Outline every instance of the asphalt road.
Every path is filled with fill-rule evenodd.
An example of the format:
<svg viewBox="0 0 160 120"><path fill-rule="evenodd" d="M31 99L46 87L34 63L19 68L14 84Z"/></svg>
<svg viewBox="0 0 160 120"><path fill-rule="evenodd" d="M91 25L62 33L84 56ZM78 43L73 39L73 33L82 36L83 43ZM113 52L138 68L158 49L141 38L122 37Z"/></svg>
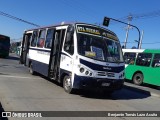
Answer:
<svg viewBox="0 0 160 120"><path fill-rule="evenodd" d="M150 93L150 89L154 90L153 88L145 89L137 88L131 85L126 86L121 90L115 92L110 97L97 94L99 93L82 91L75 94L69 94L64 91L62 87L53 82L48 80L42 76L38 75L34 76L30 75L27 68L19 63L18 59L19 58L12 54L6 59L0 58L0 100L2 107L5 111L160 111L159 96L155 96L151 94L144 93L139 91L148 91ZM40 120L70 120L111 120L109 119L118 120L133 120L137 119L138 120L159 120L160 118L152 117L112 117L55 117L51 118L47 117L45 118L7 118L10 120ZM159 90L155 90L157 94L159 94Z"/></svg>

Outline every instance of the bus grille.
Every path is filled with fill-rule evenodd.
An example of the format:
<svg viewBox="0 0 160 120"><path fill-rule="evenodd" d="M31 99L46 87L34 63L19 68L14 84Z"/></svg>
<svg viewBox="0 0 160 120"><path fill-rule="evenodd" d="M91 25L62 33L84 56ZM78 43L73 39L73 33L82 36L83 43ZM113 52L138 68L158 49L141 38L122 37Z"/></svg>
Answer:
<svg viewBox="0 0 160 120"><path fill-rule="evenodd" d="M107 76L110 77L115 77L115 73L109 72L107 72Z"/></svg>
<svg viewBox="0 0 160 120"><path fill-rule="evenodd" d="M96 75L101 76L106 76L106 72L102 71L100 71L96 73L98 74Z"/></svg>
<svg viewBox="0 0 160 120"><path fill-rule="evenodd" d="M102 71L98 71L97 74L97 76L102 76L115 77L115 73Z"/></svg>

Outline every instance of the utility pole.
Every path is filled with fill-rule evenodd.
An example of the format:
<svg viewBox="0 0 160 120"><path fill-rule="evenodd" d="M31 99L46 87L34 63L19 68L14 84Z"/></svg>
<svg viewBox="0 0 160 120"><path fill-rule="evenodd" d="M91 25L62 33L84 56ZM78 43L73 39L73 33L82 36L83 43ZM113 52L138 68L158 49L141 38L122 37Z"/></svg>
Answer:
<svg viewBox="0 0 160 120"><path fill-rule="evenodd" d="M142 29L141 40L140 38L138 49L141 49L143 36L144 35L144 31Z"/></svg>
<svg viewBox="0 0 160 120"><path fill-rule="evenodd" d="M133 28L130 26L130 20L131 22L133 18L132 15L129 15L128 18L128 24L126 30L126 36L124 44L124 48L126 49L127 41L128 41L128 37L129 29Z"/></svg>

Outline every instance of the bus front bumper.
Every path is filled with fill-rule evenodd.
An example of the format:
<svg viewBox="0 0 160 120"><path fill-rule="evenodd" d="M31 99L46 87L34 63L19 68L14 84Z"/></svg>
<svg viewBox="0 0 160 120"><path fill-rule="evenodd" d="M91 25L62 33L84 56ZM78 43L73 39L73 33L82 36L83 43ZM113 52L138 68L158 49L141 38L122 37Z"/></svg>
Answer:
<svg viewBox="0 0 160 120"><path fill-rule="evenodd" d="M111 91L116 90L118 90L122 88L124 83L124 79L120 79L116 80L118 79L114 80L116 79L99 78L86 77L82 76L75 75L73 86L73 88L80 89L103 89Z"/></svg>

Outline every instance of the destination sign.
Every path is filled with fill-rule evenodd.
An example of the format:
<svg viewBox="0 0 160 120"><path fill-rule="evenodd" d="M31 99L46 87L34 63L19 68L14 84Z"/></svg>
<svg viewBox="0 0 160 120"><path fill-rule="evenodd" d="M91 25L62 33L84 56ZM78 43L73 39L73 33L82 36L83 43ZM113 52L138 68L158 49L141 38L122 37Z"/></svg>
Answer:
<svg viewBox="0 0 160 120"><path fill-rule="evenodd" d="M77 25L77 32L80 33L84 33L89 34L96 35L104 37L115 40L118 40L117 36L116 36L112 33L106 30L93 26L81 25Z"/></svg>

